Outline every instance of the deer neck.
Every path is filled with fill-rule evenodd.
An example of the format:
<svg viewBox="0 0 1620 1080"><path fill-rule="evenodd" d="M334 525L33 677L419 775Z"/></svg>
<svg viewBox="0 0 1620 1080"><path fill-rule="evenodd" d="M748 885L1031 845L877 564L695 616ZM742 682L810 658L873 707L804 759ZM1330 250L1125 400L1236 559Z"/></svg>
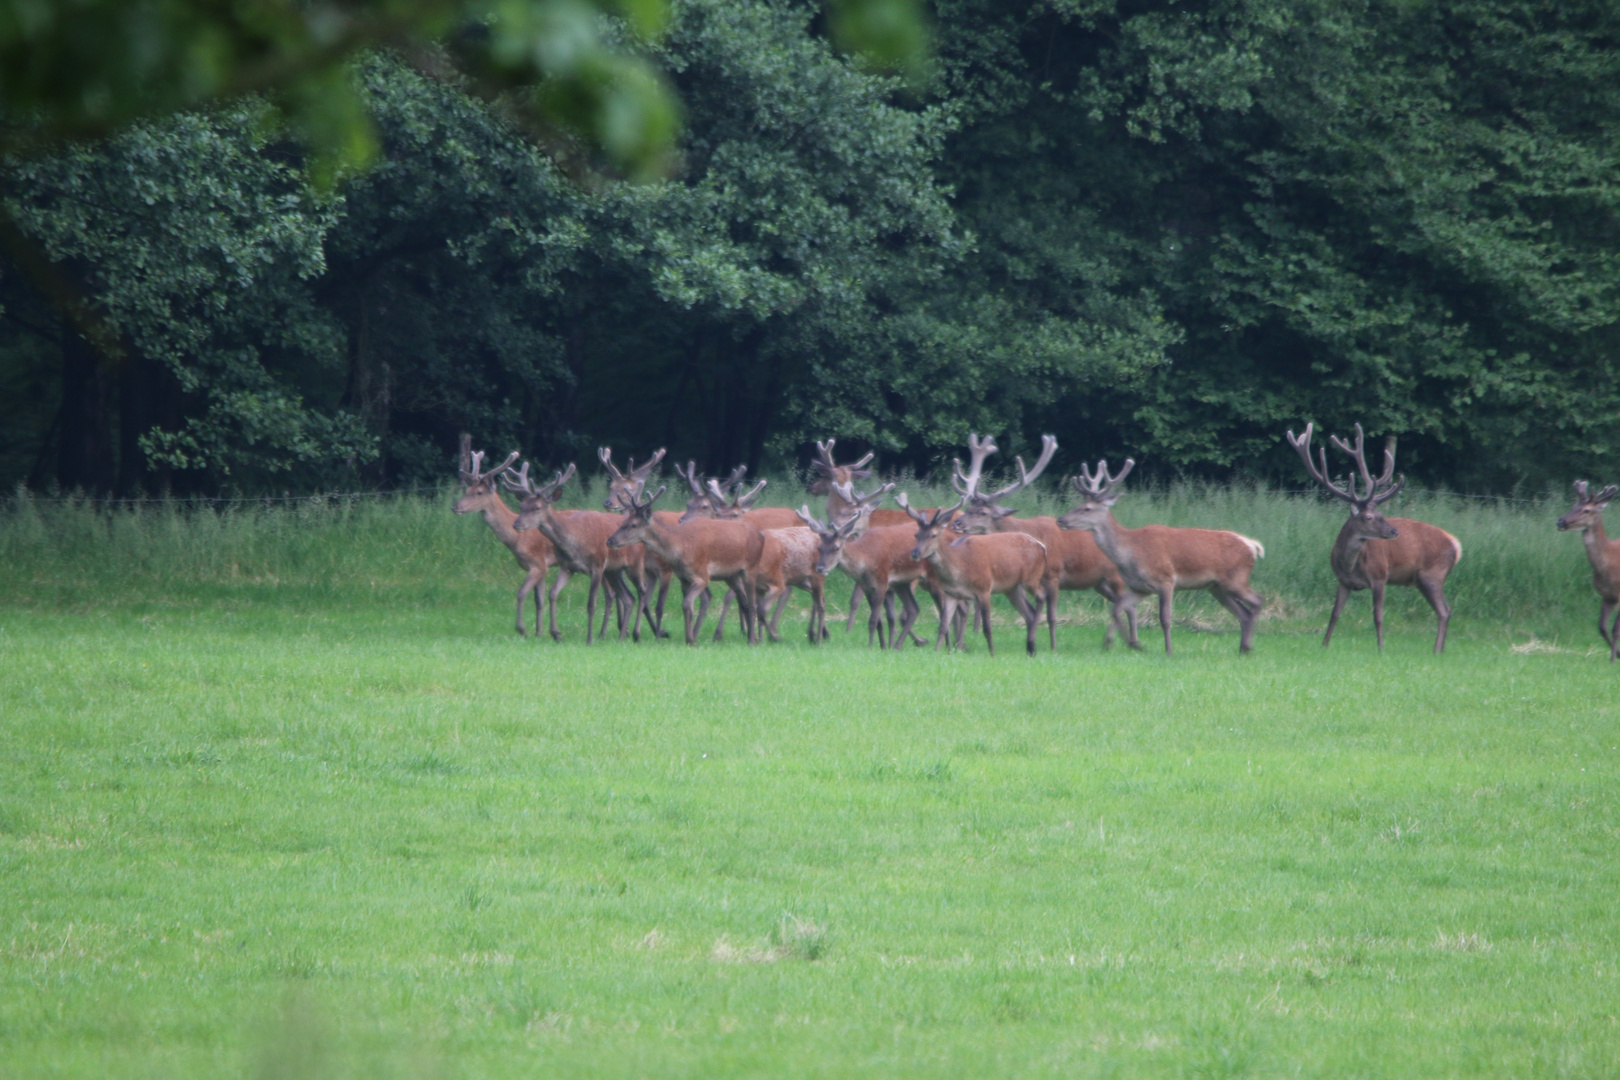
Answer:
<svg viewBox="0 0 1620 1080"><path fill-rule="evenodd" d="M678 542L678 526L670 526L658 521L655 517L649 516L645 528L639 530L639 542L648 550L672 567L684 567L688 562Z"/></svg>
<svg viewBox="0 0 1620 1080"><path fill-rule="evenodd" d="M513 526L519 515L508 507L503 499L497 495L491 495L480 512L483 519L506 547L515 552L519 550L521 536Z"/></svg>
<svg viewBox="0 0 1620 1080"><path fill-rule="evenodd" d="M1136 574L1137 562L1133 539L1137 530L1125 529L1117 521L1109 510L1103 519L1091 530L1099 548L1121 571L1128 578Z"/></svg>
<svg viewBox="0 0 1620 1080"><path fill-rule="evenodd" d="M1347 520L1336 540L1331 555L1331 564L1337 578L1347 585L1366 587L1368 583L1362 563L1363 552L1366 544L1372 538L1356 531L1354 518Z"/></svg>
<svg viewBox="0 0 1620 1080"><path fill-rule="evenodd" d="M1597 517L1584 529L1582 538L1590 560L1595 570L1607 575L1610 570L1610 560L1609 541L1601 517Z"/></svg>

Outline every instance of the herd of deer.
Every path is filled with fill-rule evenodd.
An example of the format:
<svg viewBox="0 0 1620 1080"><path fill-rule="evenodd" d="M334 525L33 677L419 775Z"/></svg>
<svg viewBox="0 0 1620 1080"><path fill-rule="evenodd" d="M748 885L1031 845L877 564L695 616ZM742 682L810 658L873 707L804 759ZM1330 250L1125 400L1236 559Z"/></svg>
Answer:
<svg viewBox="0 0 1620 1080"><path fill-rule="evenodd" d="M825 640L825 578L839 567L855 581L846 628L852 627L863 596L869 606L868 637L882 647L929 643L915 634L918 583L933 598L940 618L934 643L959 647L970 616L993 654L990 606L993 595L1004 594L1026 623L1026 651L1034 653L1043 610L1053 650L1059 591L1094 589L1111 605L1104 647L1120 632L1137 648L1137 603L1156 596L1166 652L1171 652L1172 600L1177 589L1208 589L1240 622L1240 651L1249 652L1263 601L1248 580L1264 550L1260 542L1230 531L1159 526L1123 528L1110 512L1134 460L1111 473L1104 462L1070 480L1082 503L1063 517L1019 518L1003 502L1042 475L1058 445L1047 435L1033 469L1017 458L1018 479L994 492L980 489L984 461L998 450L991 438L970 436L968 469L958 459L951 482L960 497L956 506L916 510L900 492L897 511L878 508L895 484L857 494L854 484L870 476L871 452L852 464L836 464L833 440L818 444L812 493L827 497L824 520L809 510L753 507L767 480L744 492L743 467L723 481L700 478L693 464L675 470L690 490L684 511L653 511L666 489L645 490L665 451L621 472L605 447L598 454L610 478L604 511L558 510L554 505L576 468L572 465L538 485L516 451L490 470L463 435L457 513L479 512L528 573L517 593L517 632L525 633L524 606L532 593L538 634L547 573L558 568L550 592L550 634L557 639L556 597L574 574L588 575L587 643L607 631L608 610L595 630L597 597L604 589L621 637L639 640L643 615L659 637L669 582L679 579L686 642L695 645L708 611L711 581L729 586L714 635L719 640L734 596L746 641L779 640L778 622L792 588L811 594L810 642ZM1400 492L1405 478L1394 478L1394 437L1386 441L1382 472L1375 477L1367 465L1360 424L1353 442L1335 437L1329 441L1353 459L1356 472L1340 485L1329 476L1325 447L1312 452L1313 425L1286 436L1314 480L1351 508L1329 558L1339 585L1323 644L1328 644L1351 591L1370 590L1378 645L1382 648L1385 587L1415 586L1433 608L1439 622L1433 651L1443 652L1451 613L1442 586L1462 554L1458 539L1438 527L1406 518L1386 518L1378 508ZM1557 528L1583 530L1602 604L1598 627L1614 658L1620 654L1620 541L1607 541L1600 513L1620 489L1612 484L1592 496L1585 481L1576 483L1577 502ZM499 488L519 494L520 512L510 510Z"/></svg>

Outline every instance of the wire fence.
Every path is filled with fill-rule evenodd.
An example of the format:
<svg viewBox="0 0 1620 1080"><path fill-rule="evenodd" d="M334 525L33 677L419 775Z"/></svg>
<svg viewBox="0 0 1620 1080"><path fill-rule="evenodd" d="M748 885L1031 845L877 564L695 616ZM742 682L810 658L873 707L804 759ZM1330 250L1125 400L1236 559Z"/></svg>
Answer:
<svg viewBox="0 0 1620 1080"><path fill-rule="evenodd" d="M423 495L441 496L452 490L453 485L446 484L372 491L318 492L296 495L286 492L281 495L227 496L184 495L180 496L100 497L81 493L43 496L24 491L4 501L15 503L24 500L36 504L78 504L106 510L152 506L209 508L213 509L254 505L266 507L293 503L334 505L378 499L390 499ZM1404 494L1510 504L1545 505L1553 496L1538 498L1518 496L1466 493L1437 489L1406 488ZM1317 488L1302 489L1274 489L1277 494L1328 498L1327 493Z"/></svg>

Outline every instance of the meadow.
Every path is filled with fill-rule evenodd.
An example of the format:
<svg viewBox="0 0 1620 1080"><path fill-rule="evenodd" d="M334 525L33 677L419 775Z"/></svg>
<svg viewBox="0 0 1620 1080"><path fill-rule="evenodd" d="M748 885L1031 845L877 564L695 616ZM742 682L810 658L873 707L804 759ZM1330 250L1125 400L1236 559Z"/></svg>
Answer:
<svg viewBox="0 0 1620 1080"><path fill-rule="evenodd" d="M1389 645L1374 649L1365 593L1354 599L1329 651L1319 645L1333 586L1325 555L1343 515L1337 505L1257 489L1178 487L1127 495L1120 520L1234 527L1267 544L1254 583L1271 600L1254 655L1238 657L1234 622L1208 601L1178 597L1177 654L1101 650L1102 602L1066 596L1057 652L1025 658L1009 634L997 653L873 652L837 621L825 646L806 644L800 598L777 645L654 642L583 645L583 586L564 594L565 642L516 638L509 627L517 570L480 520L451 516L448 498L248 505L220 513L171 505L105 516L76 503L14 501L0 518L0 1069L6 1077L461 1077L550 1076L1611 1077L1620 1072L1616 672L1596 638L1596 601L1578 539L1552 531L1563 501L1499 504L1403 497L1393 512L1436 522L1463 538L1448 653L1432 656L1432 615L1412 590L1392 590Z"/></svg>

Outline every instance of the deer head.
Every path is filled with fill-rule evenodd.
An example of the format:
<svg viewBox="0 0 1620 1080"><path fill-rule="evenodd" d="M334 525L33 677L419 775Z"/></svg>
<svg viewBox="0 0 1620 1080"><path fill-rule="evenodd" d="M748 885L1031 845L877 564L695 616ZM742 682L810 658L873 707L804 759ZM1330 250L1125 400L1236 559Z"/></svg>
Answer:
<svg viewBox="0 0 1620 1080"><path fill-rule="evenodd" d="M553 505L563 488L575 473L575 465L571 463L565 470L560 470L549 484L537 487L528 475L530 464L524 461L521 469L515 472L508 467L503 481L508 489L517 493L521 496L520 513L512 527L518 531L524 531L538 527L542 518L550 514Z"/></svg>
<svg viewBox="0 0 1620 1080"><path fill-rule="evenodd" d="M606 546L615 549L639 542L643 539L646 530L652 527L652 505L668 490L663 484L653 494L643 499L639 495L632 498L631 502L626 511L626 518L616 531L607 539Z"/></svg>
<svg viewBox="0 0 1620 1080"><path fill-rule="evenodd" d="M1575 502L1570 511L1557 520L1557 530L1562 531L1577 529L1584 531L1600 523L1601 516L1608 503L1620 492L1620 486L1608 485L1595 494L1590 494L1588 481L1580 480L1574 483Z"/></svg>
<svg viewBox="0 0 1620 1080"><path fill-rule="evenodd" d="M844 502L846 508L843 514L836 520L831 523L836 526L851 519L857 519L858 526L857 536L869 526L871 513L895 487L894 482L884 484L870 492L863 494L856 493L850 484L833 484L833 492Z"/></svg>
<svg viewBox="0 0 1620 1080"><path fill-rule="evenodd" d="M471 436L463 434L461 441L461 457L458 473L459 480L463 487L463 494L453 506L453 511L458 514L484 510L490 506L491 500L499 501L497 481L520 455L518 451L513 451L501 465L487 471L481 471L484 458L484 452L471 450Z"/></svg>
<svg viewBox="0 0 1620 1080"><path fill-rule="evenodd" d="M815 570L822 575L830 574L839 564L846 544L857 537L863 530L860 515L853 515L837 523L830 525L821 521L811 513L808 506L804 505L795 512L806 526L816 533L818 540L818 557Z"/></svg>
<svg viewBox="0 0 1620 1080"><path fill-rule="evenodd" d="M1290 429L1286 434L1288 441L1300 456L1311 476L1336 497L1351 504L1350 526L1354 535L1370 539L1392 539L1400 535L1378 508L1397 494L1404 484L1404 476L1393 481L1395 436L1386 438L1383 473L1377 478L1372 477L1365 459L1363 430L1358 422L1354 445L1334 435L1330 439L1333 444L1354 459L1364 491L1358 488L1356 476L1347 477L1344 487L1336 484L1328 476L1325 448L1319 448L1313 460L1311 446L1314 424L1307 424L1304 434L1296 437Z"/></svg>
<svg viewBox="0 0 1620 1080"><path fill-rule="evenodd" d="M598 447L598 457L610 474L608 494L603 506L607 511L624 511L642 491L648 479L664 457L666 452L662 447L639 467L635 465L633 456L628 463L628 471L622 473L611 461L611 447Z"/></svg>
<svg viewBox="0 0 1620 1080"><path fill-rule="evenodd" d="M851 484L854 480L867 478L872 472L866 467L872 460L875 453L869 452L852 464L841 466L836 464L833 454L836 440L830 439L823 442L816 442L817 455L811 462L818 475L809 488L809 494L824 496L830 494L834 484Z"/></svg>
<svg viewBox="0 0 1620 1080"><path fill-rule="evenodd" d="M970 434L969 446L973 459L971 472L965 475L958 460L952 485L967 499L962 511L951 524L952 530L963 535L991 532L996 520L1014 514L1014 509L1000 505L1002 500L1027 487L1043 473L1058 448L1055 436L1042 435L1042 452L1033 469L1026 469L1021 457L1015 458L1020 479L996 491L984 492L978 490L983 457L977 453L988 442L990 453L996 450L988 438L975 445Z"/></svg>
<svg viewBox="0 0 1620 1080"><path fill-rule="evenodd" d="M1094 530L1106 522L1119 495L1118 486L1134 467L1134 459L1128 458L1117 474L1109 474L1105 459L1100 461L1094 473L1081 466L1081 475L1069 478L1071 485L1083 501L1080 505L1058 519L1058 526L1065 529Z"/></svg>
<svg viewBox="0 0 1620 1080"><path fill-rule="evenodd" d="M930 513L918 511L911 507L905 493L900 493L896 498L897 503L917 524L916 542L911 554L912 560L921 561L928 558L938 550L939 541L954 514L966 501L965 497L954 507L936 509Z"/></svg>

